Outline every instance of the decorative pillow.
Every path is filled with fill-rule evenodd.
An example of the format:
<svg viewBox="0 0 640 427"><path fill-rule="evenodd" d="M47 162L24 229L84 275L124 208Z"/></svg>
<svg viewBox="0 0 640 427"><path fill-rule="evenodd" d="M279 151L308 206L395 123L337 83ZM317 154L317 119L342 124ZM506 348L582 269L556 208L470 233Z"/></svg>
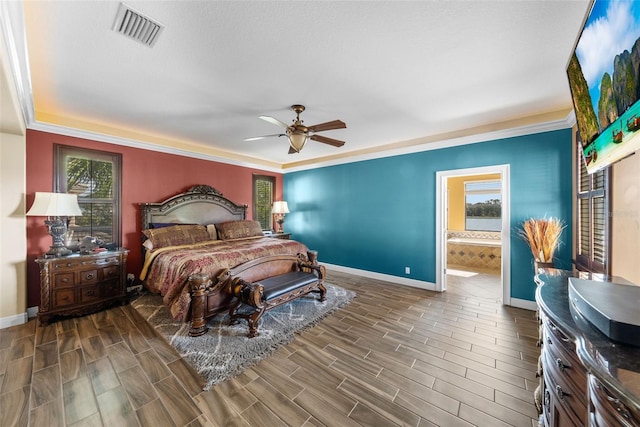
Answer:
<svg viewBox="0 0 640 427"><path fill-rule="evenodd" d="M153 249L158 249L164 247L192 244L210 240L209 234L205 226L199 225L175 225L171 226L144 230L143 233L151 244Z"/></svg>
<svg viewBox="0 0 640 427"><path fill-rule="evenodd" d="M147 239L142 244L142 245L146 250L151 251L153 250L153 244L151 240Z"/></svg>
<svg viewBox="0 0 640 427"><path fill-rule="evenodd" d="M239 220L235 221L231 221L215 224L218 234L218 238L221 240L236 239L263 235L262 229L260 224L258 221L244 220Z"/></svg>
<svg viewBox="0 0 640 427"><path fill-rule="evenodd" d="M217 231L215 224L207 224L206 227L208 233L211 240L218 240Z"/></svg>

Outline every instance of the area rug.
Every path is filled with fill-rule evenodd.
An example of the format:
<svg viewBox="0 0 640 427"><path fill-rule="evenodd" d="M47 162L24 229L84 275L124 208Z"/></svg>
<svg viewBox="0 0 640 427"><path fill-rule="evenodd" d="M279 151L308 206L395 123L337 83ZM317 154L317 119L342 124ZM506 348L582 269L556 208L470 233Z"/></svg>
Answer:
<svg viewBox="0 0 640 427"><path fill-rule="evenodd" d="M212 386L239 374L246 368L255 364L267 357L280 347L292 341L296 333L302 331L315 325L324 317L350 302L356 296L355 292L325 283L327 289L326 302L320 302L315 293L297 299L267 312L261 317L258 330L260 335L251 339L247 338L248 328L246 320L240 319L236 325L230 326L228 314L219 315L210 319L208 323L209 330L205 335L191 338L188 334L190 324L176 321L172 319L160 296L148 293L144 293L131 302L132 306L167 340L204 380L204 390L209 390Z"/></svg>

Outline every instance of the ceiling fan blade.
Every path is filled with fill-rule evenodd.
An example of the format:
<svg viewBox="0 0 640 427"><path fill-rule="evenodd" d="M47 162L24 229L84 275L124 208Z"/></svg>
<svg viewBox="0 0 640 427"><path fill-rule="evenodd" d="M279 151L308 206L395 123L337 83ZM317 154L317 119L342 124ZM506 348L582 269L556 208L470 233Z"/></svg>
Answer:
<svg viewBox="0 0 640 427"><path fill-rule="evenodd" d="M334 120L332 121L311 126L307 128L312 132L317 132L336 129L346 128L346 124L340 120Z"/></svg>
<svg viewBox="0 0 640 427"><path fill-rule="evenodd" d="M271 135L267 135L254 137L244 138L243 141L252 141L267 138L272 137L276 137L285 136L285 134L273 134Z"/></svg>
<svg viewBox="0 0 640 427"><path fill-rule="evenodd" d="M310 139L323 143L331 145L337 147L342 147L345 143L346 142L326 137L319 135L311 135Z"/></svg>
<svg viewBox="0 0 640 427"><path fill-rule="evenodd" d="M259 118L266 121L281 127L287 128L290 126L285 123L273 117L269 116L259 116Z"/></svg>

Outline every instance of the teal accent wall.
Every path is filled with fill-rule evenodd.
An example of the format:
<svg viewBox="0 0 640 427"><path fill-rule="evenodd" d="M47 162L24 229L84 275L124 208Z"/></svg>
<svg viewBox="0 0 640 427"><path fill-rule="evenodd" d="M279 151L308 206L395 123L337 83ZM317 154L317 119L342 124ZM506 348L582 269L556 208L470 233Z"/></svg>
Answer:
<svg viewBox="0 0 640 427"><path fill-rule="evenodd" d="M321 262L428 282L435 282L436 256L435 224L436 210L436 172L494 165L509 164L511 181L511 297L534 301L533 262L529 247L517 235L517 229L523 220L533 217L553 216L563 219L568 226L562 234L563 244L557 254L557 267L571 268L572 176L572 145L570 128L555 131L440 149L284 174L284 194L291 212L286 218L285 230L310 248L318 251ZM405 275L405 266L411 267L411 275Z"/></svg>

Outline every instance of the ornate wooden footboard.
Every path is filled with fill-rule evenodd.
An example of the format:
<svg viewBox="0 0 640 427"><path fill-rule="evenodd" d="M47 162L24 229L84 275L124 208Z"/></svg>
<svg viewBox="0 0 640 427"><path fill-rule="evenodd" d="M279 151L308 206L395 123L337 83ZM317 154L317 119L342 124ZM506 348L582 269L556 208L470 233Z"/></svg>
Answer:
<svg viewBox="0 0 640 427"><path fill-rule="evenodd" d="M325 267L317 263L317 252L311 250L306 254L298 254L298 256L284 255L275 255L255 259L230 269L225 269L221 274L214 278L201 274L190 275L189 282L191 293L191 326L189 336L199 336L204 334L208 331L207 323L208 319L222 312L230 309L234 303L234 297L231 287L234 279L240 279L249 283L282 275L294 271L302 271L308 273L313 273L317 275L318 281L313 290L319 291L324 296L324 288L322 284L325 276Z"/></svg>

